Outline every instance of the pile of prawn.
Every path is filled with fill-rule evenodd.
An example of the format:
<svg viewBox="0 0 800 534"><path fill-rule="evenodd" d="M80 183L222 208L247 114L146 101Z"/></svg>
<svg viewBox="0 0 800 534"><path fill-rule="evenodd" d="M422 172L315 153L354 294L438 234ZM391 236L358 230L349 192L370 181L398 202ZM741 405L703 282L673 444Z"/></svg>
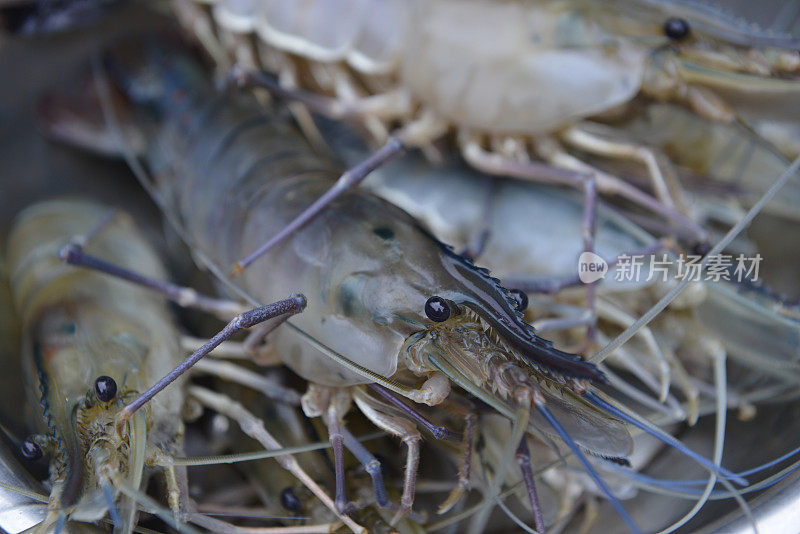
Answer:
<svg viewBox="0 0 800 534"><path fill-rule="evenodd" d="M476 533L512 527L540 533L592 527L599 503L611 508L622 530L672 532L689 522L711 498L735 501L755 528L745 495L774 485L800 467L797 450L739 473L725 467L726 414L734 408L743 420L758 417L759 403L776 397L791 401L800 393L800 309L749 280L691 280L670 270L663 278L622 280L619 258L634 252L676 264L693 245L704 263L721 252L758 250L741 232L761 211L796 220L797 163L754 131L775 119L748 101L766 92L796 99L797 42L752 31L679 3L614 2L622 16L614 21L590 2L493 3L362 3L337 15L341 25L325 33L326 2L310 3L305 11L279 3L224 2L205 7L187 0L175 2L182 21L190 26L221 69L236 63L239 80L265 81L241 72L264 68L278 77L262 84L280 98L267 100L235 86L219 90L207 67L183 49L149 38L114 48L95 70L97 116L82 119L101 132L99 145L124 157L199 267L214 277L217 298L173 289L159 260L126 219L90 202L55 200L25 210L8 239L6 269L28 370L28 393L40 410L42 432L21 442L25 456L50 455L47 493L15 476L1 483L5 492L47 502L37 532L61 532L87 522L131 533L145 510L181 532L225 532L434 531L454 525ZM280 301L290 292L298 315L256 327L243 344L227 338L193 360L195 373L217 377L211 382L174 381L131 416L136 397L204 348L177 325L164 300L211 310L226 320ZM538 20L536 45L526 52L529 70L503 62L506 45L468 25L489 17L505 28L513 21ZM587 95L545 88L565 80L545 76L537 58L580 65L570 75L601 65L605 79L578 82L607 88ZM358 188L333 185L372 157L369 145L397 138L411 152L380 163ZM184 419L200 405L213 413L213 428L199 431L203 457L186 457ZM699 453L676 439L677 432L714 414L713 448ZM588 251L611 264L602 284L581 284L575 258ZM666 524L635 505L648 493L677 504ZM165 506L144 493L149 466L161 467L166 476ZM661 479L648 469L665 453L692 477ZM283 470L261 461L247 473L216 465L276 457ZM526 97L531 78L544 83L543 100ZM596 199L595 189L624 199L610 208ZM583 195L518 178L578 186ZM257 451L228 425L231 420L259 444ZM436 141L453 129L456 151ZM315 114L359 120L346 127ZM98 259L122 267L97 273ZM685 138L689 123L704 145Z"/></svg>

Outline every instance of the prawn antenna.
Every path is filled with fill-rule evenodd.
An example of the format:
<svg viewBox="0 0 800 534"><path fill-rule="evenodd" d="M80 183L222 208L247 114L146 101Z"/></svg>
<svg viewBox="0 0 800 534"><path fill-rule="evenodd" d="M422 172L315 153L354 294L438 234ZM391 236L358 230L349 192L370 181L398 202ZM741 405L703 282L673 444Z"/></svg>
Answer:
<svg viewBox="0 0 800 534"><path fill-rule="evenodd" d="M120 528L123 524L121 519L108 483L104 483L102 486L102 490L107 504L109 508L109 514L115 527Z"/></svg>
<svg viewBox="0 0 800 534"><path fill-rule="evenodd" d="M59 254L62 261L68 264L90 269L119 278L156 292L184 307L193 307L227 319L241 311L241 307L236 303L199 294L194 289L180 286L164 281L151 278L86 253L81 243L73 241L60 249Z"/></svg>
<svg viewBox="0 0 800 534"><path fill-rule="evenodd" d="M710 471L724 478L729 479L742 486L746 486L748 483L746 479L722 467L716 465L706 458L693 451L672 436L652 425L649 425L629 415L625 412L599 397L598 395L592 392L587 392L582 397L602 410L623 421L638 428L667 445L679 451L683 454L689 457Z"/></svg>
<svg viewBox="0 0 800 534"><path fill-rule="evenodd" d="M633 533L641 534L641 531L628 513L611 491L601 477L582 452L577 444L545 405L540 402L536 402L535 404L538 411L546 420L568 446L583 465L587 473L606 496L610 503Z"/></svg>
<svg viewBox="0 0 800 534"><path fill-rule="evenodd" d="M275 317L286 317L301 312L306 306L306 298L300 294L295 294L290 297L265 306L259 307L236 316L218 333L206 343L132 402L120 411L117 417L117 429L120 434L124 424L130 417L153 397L169 385L201 359L226 340L238 332Z"/></svg>
<svg viewBox="0 0 800 534"><path fill-rule="evenodd" d="M401 153L404 148L404 144L398 137L390 137L384 146L358 164L344 172L331 188L327 191L273 237L249 255L236 263L231 274L232 277L240 275L247 267L282 241L313 219L335 199L343 193L353 188L361 182L374 170Z"/></svg>

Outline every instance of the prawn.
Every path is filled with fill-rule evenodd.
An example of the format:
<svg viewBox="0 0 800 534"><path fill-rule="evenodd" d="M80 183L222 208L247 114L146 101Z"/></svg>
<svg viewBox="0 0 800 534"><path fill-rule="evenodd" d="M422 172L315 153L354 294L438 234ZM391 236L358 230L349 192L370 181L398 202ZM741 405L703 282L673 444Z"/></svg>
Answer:
<svg viewBox="0 0 800 534"><path fill-rule="evenodd" d="M145 158L156 179L142 181L200 259L230 289L255 304L290 285L300 287L309 300L307 310L270 335L281 361L312 384L303 398L304 412L325 420L336 459L337 506L346 507L342 450L348 445L343 418L352 401L378 427L401 438L408 447L403 495L394 522L412 510L421 435L417 423L435 431L436 427L399 397L418 403L452 408L459 395L450 391L453 382L515 422L504 455L510 459L526 431L562 440L633 531L639 530L582 451L613 458L628 457L633 444L625 424L634 425L687 454L728 484L745 480L680 445L678 441L600 395L594 387L606 381L604 371L542 338L522 318L519 301L496 279L435 239L403 211L364 191L350 191L336 199L326 211L269 254L268 259L243 272L240 284L232 283L220 270L271 229L282 226L301 211L307 199L327 189L337 174L335 164L316 154L283 115L267 110L246 95L215 95L201 68L184 55L142 46L118 49L108 60L119 86L137 108L159 119ZM379 480L375 480L377 503L388 506ZM498 472L490 492L496 495L505 476ZM468 456L472 443L465 443L464 454ZM142 82L157 91L143 91ZM488 519L484 511L476 524Z"/></svg>
<svg viewBox="0 0 800 534"><path fill-rule="evenodd" d="M761 32L709 6L681 1L659 2L652 0L511 2L438 0L434 2L354 2L344 5L322 1L296 2L215 1L208 10L192 0L180 0L174 3L179 17L222 65L235 64L230 78L240 85L264 87L277 96L296 100L312 110L337 118L360 118L382 148L343 174L333 187L268 240L235 263L237 274L321 212L336 196L359 183L372 170L410 146L431 149L431 143L453 129L459 151L472 166L489 173L570 186L583 190L588 211L594 209L596 192L619 197L669 221L667 232L679 229L696 243L706 244L708 231L684 214L679 189L652 149L639 143L605 139L593 134L584 120L617 110L639 95L681 102L703 117L725 122L740 119L749 109L759 116L784 112L797 100L798 40ZM645 168L654 196L570 154L565 147L604 158L633 161ZM387 124L401 124L387 140ZM313 120L301 113L301 125ZM277 80L257 71L275 72Z"/></svg>
<svg viewBox="0 0 800 534"><path fill-rule="evenodd" d="M8 270L14 305L21 327L26 390L33 404L39 407L42 433L27 437L21 444L22 455L32 460L50 452L50 491L46 515L35 531L60 533L68 522L93 522L110 516L118 532L131 532L136 525L137 505L147 498L139 493L147 465L163 465L167 482L169 503L176 517L186 513L185 469L162 462L182 452L183 423L180 416L183 403L182 378L175 370L183 360L179 334L162 297L116 278L62 263L63 250L88 249L132 267L154 279L163 279L166 272L152 248L137 234L128 217L88 201L54 200L33 205L19 215L8 239ZM147 410L137 411L130 406L143 406L147 400ZM300 311L296 306L283 312ZM149 387L149 395L138 395ZM192 530L178 525L180 531Z"/></svg>
<svg viewBox="0 0 800 534"><path fill-rule="evenodd" d="M421 158L408 157L375 171L362 186L410 212L436 236L454 245L459 250L475 250L473 243L481 243L478 259L503 278L508 286L530 292L529 309L540 312L545 305L558 312L572 307L551 303L534 294L561 292L580 283L577 260L582 250L579 233L582 211L579 198L541 186L484 176L453 160L443 167L433 168ZM722 280L695 282L691 289L652 325L640 329L636 335L651 340L649 356L638 346L621 347L605 361L633 374L656 393L660 400L649 398L629 385L624 391L662 421L694 420L709 408L704 396L717 396L713 384L705 384L702 377L714 374L709 365L720 355L730 356L731 362L747 366L750 381L757 373L763 377L757 388L746 381L740 386L733 380L726 386L730 407L738 404L743 417L753 417L752 401L767 399L776 391L796 392L800 359L800 327L796 309L764 289ZM625 218L600 206L597 215L597 252L612 265L598 287L600 342L608 341L603 334L623 311L628 317L640 313L639 307L652 301L643 297L650 291L661 297L671 287L659 277L648 278L646 264L639 279L618 278L611 259L650 248L650 255L663 248L657 240ZM347 162L359 160L364 149L340 127L325 131L331 147ZM667 398L671 368L689 404L676 412L658 404ZM551 469L542 476L571 498L586 485L564 482L576 478ZM553 335L579 323L567 319L539 319L533 323ZM668 363L661 381L649 376L648 363L656 353ZM493 430L484 435L484 441L496 441L494 455L497 466L503 433ZM648 455L635 454L634 466L643 465ZM537 458L548 457L542 446L536 447ZM620 378L607 372L616 387ZM634 322L631 317L618 325L624 327Z"/></svg>

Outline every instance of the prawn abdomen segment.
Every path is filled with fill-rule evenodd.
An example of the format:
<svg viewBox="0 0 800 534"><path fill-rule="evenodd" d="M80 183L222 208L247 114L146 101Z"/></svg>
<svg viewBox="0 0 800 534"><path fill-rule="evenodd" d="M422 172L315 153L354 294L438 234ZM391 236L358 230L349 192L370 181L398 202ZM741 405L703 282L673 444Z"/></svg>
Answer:
<svg viewBox="0 0 800 534"><path fill-rule="evenodd" d="M581 16L569 7L517 2L474 2L440 1L424 3L424 12L411 27L402 60L401 77L414 95L437 112L458 124L488 132L508 134L520 133L531 134L546 133L628 101L640 90L648 50L610 34L596 23ZM466 61L452 61L454 57L470 59Z"/></svg>

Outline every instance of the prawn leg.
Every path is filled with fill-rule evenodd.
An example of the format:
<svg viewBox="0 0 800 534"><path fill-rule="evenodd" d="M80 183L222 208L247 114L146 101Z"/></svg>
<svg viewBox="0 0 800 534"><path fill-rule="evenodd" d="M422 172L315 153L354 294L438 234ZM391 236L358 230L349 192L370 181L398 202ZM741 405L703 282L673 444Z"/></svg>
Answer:
<svg viewBox="0 0 800 534"><path fill-rule="evenodd" d="M71 243L80 249L86 246L114 221L119 212L115 208L110 208L89 231L84 234L76 235L71 239Z"/></svg>
<svg viewBox="0 0 800 534"><path fill-rule="evenodd" d="M199 360L194 367L195 372L210 374L234 383L256 390L268 398L288 405L299 406L301 396L294 390L288 387L277 384L263 375L227 361L219 361L213 358Z"/></svg>
<svg viewBox="0 0 800 534"><path fill-rule="evenodd" d="M639 162L645 166L649 175L656 198L668 208L674 209L682 204L682 200L679 195L680 191L675 183L668 184L667 179L670 175L665 173L658 161L655 151L645 146L606 139L594 134L579 126L572 126L563 131L559 137L571 146L595 155L611 158L626 159ZM679 194L671 193L671 189Z"/></svg>
<svg viewBox="0 0 800 534"><path fill-rule="evenodd" d="M173 465L164 460L164 453L160 451L156 451L154 455L156 466L161 464L167 491L167 500L169 507L173 513L173 517L176 523L187 520L189 512L186 505L189 503L188 480L188 474L185 466L179 466Z"/></svg>
<svg viewBox="0 0 800 534"><path fill-rule="evenodd" d="M308 418L323 417L323 421L328 429L329 441L333 450L335 478L335 504L339 513L348 513L349 503L346 496L346 485L344 467L344 452L343 415L348 411L350 403L350 395L344 390L310 383L308 389L302 398L302 410Z"/></svg>
<svg viewBox="0 0 800 534"><path fill-rule="evenodd" d="M531 462L530 452L527 442L527 436L523 436L520 442L516 452L517 461L523 476L531 506L534 520L534 527L539 534L545 534L545 527L542 512L535 485Z"/></svg>
<svg viewBox="0 0 800 534"><path fill-rule="evenodd" d="M200 513L195 513L190 516L190 520L194 523L204 528L208 531L220 534L327 534L335 531L341 526L341 522L309 525L277 527L253 527L237 526L215 518L209 515L205 515Z"/></svg>
<svg viewBox="0 0 800 534"><path fill-rule="evenodd" d="M189 391L190 395L204 405L236 421L245 433L257 440L266 448L272 450L284 447L267 431L262 420L254 416L239 403L228 397L197 386L190 386ZM355 533L366 533L365 529L347 516L340 513L334 502L314 480L302 469L293 456L287 454L276 458L282 467L294 475L328 508L346 525Z"/></svg>
<svg viewBox="0 0 800 534"><path fill-rule="evenodd" d="M236 87L240 89L259 88L264 89L274 96L291 101L298 102L315 112L333 119L341 119L349 117L371 116L389 118L408 114L410 110L410 104L404 92L399 90L345 101L335 98L320 95L300 89L288 88L283 85L271 75L260 71L246 70L239 67L233 67L223 83L225 88Z"/></svg>
<svg viewBox="0 0 800 534"><path fill-rule="evenodd" d="M370 476L372 480L376 502L380 507L385 508L390 506L386 488L384 483L380 461L365 447L343 426L340 429L343 437L345 446L359 461Z"/></svg>
<svg viewBox="0 0 800 534"><path fill-rule="evenodd" d="M596 223L597 189L594 177L590 176L584 184L584 189L585 200L581 226L584 249L584 253L590 254L594 254ZM594 341L597 332L596 295L596 283L586 283L586 297L587 307L591 313L590 320L587 325L587 345L591 345Z"/></svg>
<svg viewBox="0 0 800 534"><path fill-rule="evenodd" d="M595 320L594 314L589 310L584 310L576 315L572 316L553 318L547 318L534 321L532 324L538 332L549 332L563 330L567 330L578 327L583 326L591 327Z"/></svg>
<svg viewBox="0 0 800 534"><path fill-rule="evenodd" d="M422 414L392 394L390 390L379 384L378 383L368 384L371 389L380 395L391 404L405 413L428 430L437 440L441 440L458 441L458 436L456 436L444 426L438 425L431 421Z"/></svg>
<svg viewBox="0 0 800 534"><path fill-rule="evenodd" d="M219 359L235 359L248 360L265 367L272 367L281 365L280 358L273 348L266 340L267 335L280 325L280 320L267 323L263 323L252 328L242 342L234 341L225 341L214 351L213 356ZM186 335L182 335L181 340L182 348L188 352L192 352L202 346L207 340Z"/></svg>
<svg viewBox="0 0 800 534"><path fill-rule="evenodd" d="M356 389L353 397L358 407L365 416L377 426L383 430L402 439L408 449L406 460L405 478L404 482L400 508L392 519L391 524L395 524L411 511L414 500L417 473L419 464L421 435L413 422L403 416L390 414L385 405L361 391Z"/></svg>
<svg viewBox="0 0 800 534"><path fill-rule="evenodd" d="M460 439L462 446L462 452L459 464L459 482L445 501L440 506L437 513L441 514L445 513L454 506L469 487L470 482L471 460L477 426L477 416L472 412L466 409L461 409L465 422L465 430ZM372 390L381 395L384 399L423 426L438 440L459 441L459 437L444 426L437 425L413 408L398 398L389 390L378 384L370 384L369 386Z"/></svg>
<svg viewBox="0 0 800 534"><path fill-rule="evenodd" d="M242 342L234 341L225 341L214 351L213 356L218 359L232 359L247 360L264 367L276 367L282 364L279 356L271 345L265 341L265 335L276 328L281 321L273 321L278 324L272 325L268 323L254 326ZM181 340L182 349L190 353L202 346L207 340L186 335L182 335Z"/></svg>
<svg viewBox="0 0 800 534"><path fill-rule="evenodd" d="M439 515L446 513L456 504L470 487L472 460L472 456L477 428L477 415L470 410L464 415L465 425L465 429L462 438L462 453L459 461L458 480L458 484L450 493L445 501L441 503L437 511Z"/></svg>
<svg viewBox="0 0 800 534"><path fill-rule="evenodd" d="M326 424L329 434L329 440L332 446L334 455L335 479L336 492L335 497L335 504L340 513L346 513L349 502L346 495L346 489L344 469L344 437L342 433L343 424L341 420L341 415L333 403L327 408L326 419Z"/></svg>
<svg viewBox="0 0 800 534"><path fill-rule="evenodd" d="M706 244L709 239L708 231L685 215L632 185L615 176L598 170L567 153L557 142L550 138L537 139L535 147L540 156L553 165L563 169L593 174L596 178L598 190L603 194L616 195L657 214L684 229L700 244Z"/></svg>
<svg viewBox="0 0 800 534"><path fill-rule="evenodd" d="M243 342L243 349L246 355L255 362L265 366L272 365L280 365L280 358L270 347L266 341L266 337L281 323L277 322L273 322L256 326L252 329Z"/></svg>
<svg viewBox="0 0 800 534"><path fill-rule="evenodd" d="M308 107L300 102L294 101L288 103L287 107L305 136L314 147L322 153L330 149L316 125ZM294 91L299 86L297 67L294 63L281 54L268 50L261 50L269 55L274 56L275 67L278 74L278 80L280 85ZM272 93L267 91L262 95L264 101L268 102L272 100ZM228 75L223 82L224 86L231 87L232 76ZM240 69L240 62L232 68Z"/></svg>
<svg viewBox="0 0 800 534"><path fill-rule="evenodd" d="M490 223L493 213L493 199L495 192L495 180L485 176L485 190L481 207L482 221L484 221L480 228L469 239L464 250L459 254L474 261L481 255L485 248L491 235Z"/></svg>
<svg viewBox="0 0 800 534"><path fill-rule="evenodd" d="M364 89L358 86L358 82L353 75L340 65L332 64L314 64L310 66L311 76L323 86L325 90L330 91L347 107L351 102L357 105L364 104L372 110L361 114L360 122L372 138L381 143L385 141L388 136L388 127L380 115L385 110L393 111L392 101L385 102L387 97L391 100L393 95L400 92L394 91L386 95L381 94L366 96Z"/></svg>

